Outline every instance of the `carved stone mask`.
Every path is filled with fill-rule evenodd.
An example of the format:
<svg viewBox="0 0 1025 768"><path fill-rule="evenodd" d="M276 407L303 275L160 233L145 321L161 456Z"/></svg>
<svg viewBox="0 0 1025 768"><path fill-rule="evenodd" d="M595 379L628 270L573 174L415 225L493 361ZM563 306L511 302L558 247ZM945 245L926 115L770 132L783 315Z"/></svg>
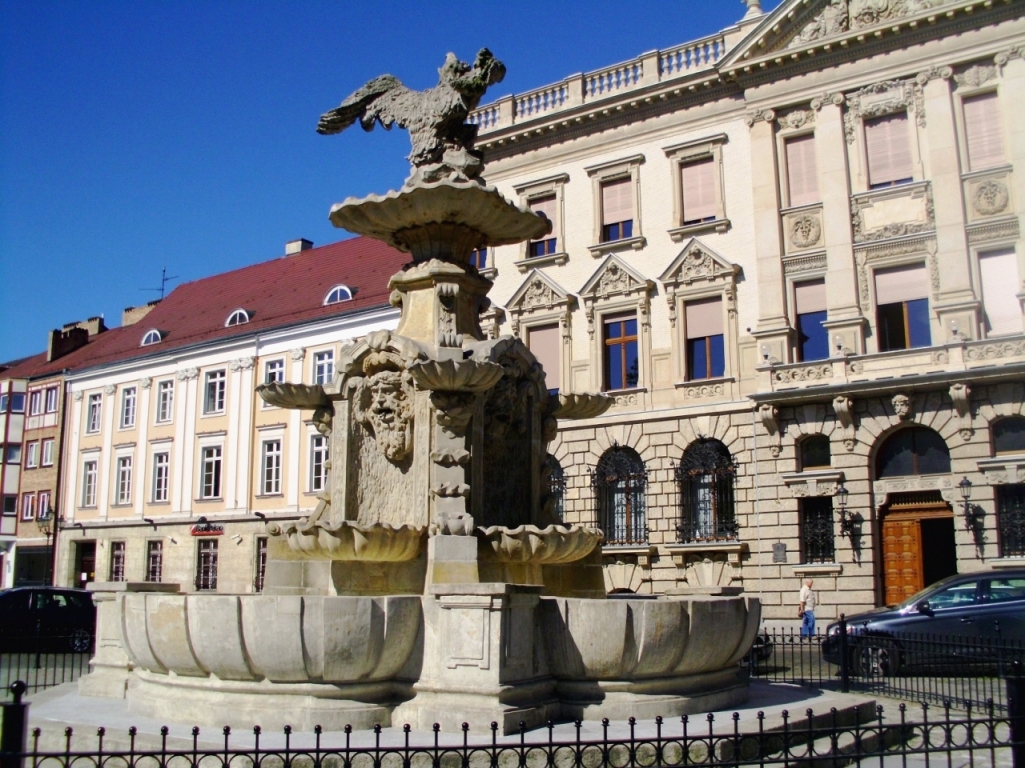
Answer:
<svg viewBox="0 0 1025 768"><path fill-rule="evenodd" d="M412 429L413 419L413 384L408 374L395 371L383 371L359 381L353 402L354 417L365 427L372 431L379 448L390 461L398 461L407 456L412 449L413 439Z"/></svg>
<svg viewBox="0 0 1025 768"><path fill-rule="evenodd" d="M910 413L910 400L908 396L903 394L897 394L892 399L892 405L895 413L899 419L903 420L907 418Z"/></svg>

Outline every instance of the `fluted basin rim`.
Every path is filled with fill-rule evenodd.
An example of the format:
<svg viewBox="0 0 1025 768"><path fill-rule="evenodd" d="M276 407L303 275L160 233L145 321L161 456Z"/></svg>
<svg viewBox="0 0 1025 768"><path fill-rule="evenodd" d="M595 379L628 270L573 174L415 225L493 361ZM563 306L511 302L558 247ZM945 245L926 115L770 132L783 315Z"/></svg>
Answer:
<svg viewBox="0 0 1025 768"><path fill-rule="evenodd" d="M268 533L273 536L286 538L289 548L317 559L378 562L401 562L415 559L423 548L427 528L406 524L395 526L388 523L375 523L365 526L348 520L337 523L300 521L282 526L275 522L267 526Z"/></svg>
<svg viewBox="0 0 1025 768"><path fill-rule="evenodd" d="M480 544L479 551L483 557L501 562L528 564L551 565L573 562L586 558L601 543L603 536L602 531L577 524L569 526L551 525L543 529L532 525L523 525L513 528L502 526L479 527L476 531Z"/></svg>

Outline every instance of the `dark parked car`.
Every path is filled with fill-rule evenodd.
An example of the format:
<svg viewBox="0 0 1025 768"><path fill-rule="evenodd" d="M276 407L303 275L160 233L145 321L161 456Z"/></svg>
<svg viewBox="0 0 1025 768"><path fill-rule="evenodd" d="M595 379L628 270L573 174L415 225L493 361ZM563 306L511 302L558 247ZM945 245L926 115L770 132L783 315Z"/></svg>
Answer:
<svg viewBox="0 0 1025 768"><path fill-rule="evenodd" d="M847 618L848 645L850 669L856 675L893 674L906 667L961 665L978 668L983 664L993 666L1007 662L1009 653L1019 655L1025 641L1025 568L958 575L941 580L892 608L881 608ZM839 622L827 626L827 635L822 647L824 659L835 664L840 664Z"/></svg>
<svg viewBox="0 0 1025 768"><path fill-rule="evenodd" d="M46 587L21 587L0 591L0 652L86 652L92 647L96 621L96 611L90 592L83 590Z"/></svg>

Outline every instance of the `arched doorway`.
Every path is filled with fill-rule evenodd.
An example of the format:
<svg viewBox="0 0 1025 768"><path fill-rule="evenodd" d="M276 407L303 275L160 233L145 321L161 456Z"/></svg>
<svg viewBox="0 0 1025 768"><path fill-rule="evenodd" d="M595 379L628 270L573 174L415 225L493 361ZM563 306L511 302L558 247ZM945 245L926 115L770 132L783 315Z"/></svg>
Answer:
<svg viewBox="0 0 1025 768"><path fill-rule="evenodd" d="M953 510L938 490L910 490L888 493L881 507L881 529L880 536L884 601L888 605L899 603L935 581L957 573L957 564ZM875 467L876 480L930 474L949 474L951 468L949 451L943 438L932 429L917 426L900 430L888 438L878 449Z"/></svg>

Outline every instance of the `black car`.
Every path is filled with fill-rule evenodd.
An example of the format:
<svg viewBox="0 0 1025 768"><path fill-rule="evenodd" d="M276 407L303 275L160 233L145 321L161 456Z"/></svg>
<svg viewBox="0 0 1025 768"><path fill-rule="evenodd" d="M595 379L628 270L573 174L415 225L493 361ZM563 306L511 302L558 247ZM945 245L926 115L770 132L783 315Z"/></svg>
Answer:
<svg viewBox="0 0 1025 768"><path fill-rule="evenodd" d="M88 652L92 646L95 633L96 613L91 594L85 590L44 587L20 587L0 591L0 652Z"/></svg>
<svg viewBox="0 0 1025 768"><path fill-rule="evenodd" d="M1025 568L958 575L941 580L894 607L881 608L847 618L849 669L855 675L894 674L906 667L994 664L1008 662L1007 654L1018 656L1025 640ZM833 664L840 664L840 623L828 625L822 648L824 659Z"/></svg>

